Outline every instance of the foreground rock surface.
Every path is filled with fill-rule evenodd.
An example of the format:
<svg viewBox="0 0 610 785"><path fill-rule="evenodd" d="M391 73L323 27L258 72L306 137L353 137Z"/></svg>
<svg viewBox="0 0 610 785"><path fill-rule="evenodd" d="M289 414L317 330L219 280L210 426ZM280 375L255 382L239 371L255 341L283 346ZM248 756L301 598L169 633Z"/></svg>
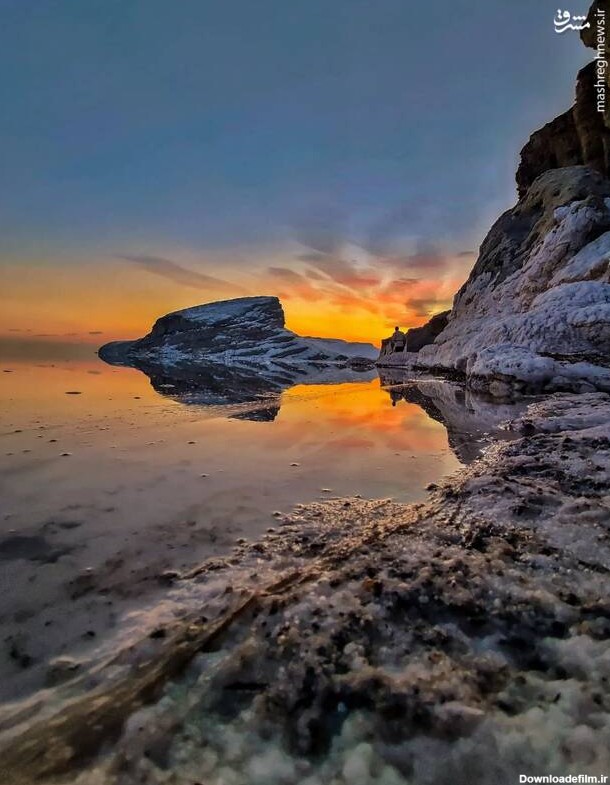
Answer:
<svg viewBox="0 0 610 785"><path fill-rule="evenodd" d="M386 501L343 499L302 506L282 518L262 542L238 546L232 559L211 562L175 579L176 590L202 597L199 612L155 632L139 646L118 654L108 666L109 681L98 674L71 685L62 711L58 695L33 722L24 709L2 741L3 781L11 785L49 780L92 785L225 783L283 785L515 782L519 774L604 774L610 765L610 605L610 397L603 394L558 395L532 405L511 427L513 440L493 445L479 460L433 491L426 505L407 506ZM102 741L123 729L111 752L102 753ZM78 756L100 754L79 774Z"/></svg>

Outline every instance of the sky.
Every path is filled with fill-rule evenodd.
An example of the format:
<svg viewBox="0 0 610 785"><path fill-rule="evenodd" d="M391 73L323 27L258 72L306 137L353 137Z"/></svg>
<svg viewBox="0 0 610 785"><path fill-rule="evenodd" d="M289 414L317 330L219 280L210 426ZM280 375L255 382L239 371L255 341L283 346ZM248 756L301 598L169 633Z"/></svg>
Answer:
<svg viewBox="0 0 610 785"><path fill-rule="evenodd" d="M145 334L157 316L182 307L243 295L274 294L282 299L289 327L303 334L379 342L394 326L413 327L447 306L472 267L479 244L495 218L515 201L514 175L519 151L531 132L571 105L577 69L593 58L573 32L555 34L556 0L436 0L434 4L401 0L0 0L0 292L0 346L16 350L32 342L96 344ZM585 14L589 3L578 0L570 11Z"/></svg>

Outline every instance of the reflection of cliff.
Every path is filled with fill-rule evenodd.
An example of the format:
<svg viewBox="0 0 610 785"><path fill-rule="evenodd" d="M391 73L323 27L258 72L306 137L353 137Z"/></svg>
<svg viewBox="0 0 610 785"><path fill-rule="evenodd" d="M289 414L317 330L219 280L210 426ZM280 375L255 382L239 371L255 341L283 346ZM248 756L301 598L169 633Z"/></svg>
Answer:
<svg viewBox="0 0 610 785"><path fill-rule="evenodd" d="M218 406L244 405L238 412L228 414L231 418L258 421L273 421L280 411L280 392L297 384L340 383L371 380L376 372L348 368L316 369L291 368L284 371L278 370L261 373L259 368L255 371L216 364L200 365L183 364L169 367L161 364L137 362L135 366L149 377L153 389L160 394L187 405Z"/></svg>
<svg viewBox="0 0 610 785"><path fill-rule="evenodd" d="M379 369L381 384L391 398L393 406L403 401L417 404L433 419L443 424L447 428L449 445L460 461L469 463L478 458L484 448L504 433L502 428L503 424L517 417L525 408L527 403L498 404L475 394L459 385L438 381L414 381L398 370Z"/></svg>
<svg viewBox="0 0 610 785"><path fill-rule="evenodd" d="M138 369L149 375L152 388L159 394L188 405L223 406L252 403L261 404L232 416L241 419L248 419L262 421L273 421L279 411L279 394L281 387L255 375L241 372L233 372L223 367L172 368L170 373L165 366L143 366Z"/></svg>

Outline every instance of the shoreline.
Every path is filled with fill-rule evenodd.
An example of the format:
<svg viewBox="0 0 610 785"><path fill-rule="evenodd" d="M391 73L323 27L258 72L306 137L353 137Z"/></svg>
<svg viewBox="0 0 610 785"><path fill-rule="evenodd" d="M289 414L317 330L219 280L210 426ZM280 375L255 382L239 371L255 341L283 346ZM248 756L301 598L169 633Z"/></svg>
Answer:
<svg viewBox="0 0 610 785"><path fill-rule="evenodd" d="M54 705L70 696L63 714L52 720L47 712L2 735L3 782L20 785L39 777L64 776L61 782L112 783L127 781L165 782L166 765L145 752L162 744L176 783L193 782L190 765L240 784L257 766L285 772L270 782L332 781L351 783L350 770L386 771L384 781L400 783L415 773L424 782L421 766L443 759L441 780L464 781L458 773L473 766L474 753L494 768L495 782L509 782L521 770L602 773L607 769L609 728L606 683L610 675L610 533L610 396L601 394L554 395L532 405L512 426L519 438L493 444L473 463L433 488L425 504L340 499L299 506L259 543L245 544L228 560L212 560L176 582L202 595L200 613L171 625L108 663L109 684L98 668L96 688L87 696L87 680L65 685L56 693ZM74 740L82 751L96 752L109 728L104 717L110 706L114 733L128 720L111 754L92 762L77 779ZM540 733L553 737L553 744L539 746L528 738ZM237 753L224 746L223 735L234 740L240 734Z"/></svg>

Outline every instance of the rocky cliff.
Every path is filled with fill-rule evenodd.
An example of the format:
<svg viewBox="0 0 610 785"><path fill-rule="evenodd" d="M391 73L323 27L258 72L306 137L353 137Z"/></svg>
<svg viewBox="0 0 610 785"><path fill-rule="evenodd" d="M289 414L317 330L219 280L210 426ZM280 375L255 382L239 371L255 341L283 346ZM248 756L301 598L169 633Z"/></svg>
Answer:
<svg viewBox="0 0 610 785"><path fill-rule="evenodd" d="M444 330L448 323L450 311L447 310L434 315L427 323L420 327L411 328L404 333L397 329L393 335L386 339L382 340L382 347L377 362L378 366L385 367L409 365L417 361L417 354L423 347L433 343L438 335Z"/></svg>
<svg viewBox="0 0 610 785"><path fill-rule="evenodd" d="M255 374L267 379L272 387L280 388L294 382L312 368L319 377L327 369L342 366L371 366L377 351L371 344L346 342L339 340L302 337L286 329L283 309L278 298L262 296L242 298L206 304L174 312L158 319L149 334L139 340L113 342L100 347L99 356L109 363L131 365L156 375L188 369L205 367L213 376L224 375L230 370Z"/></svg>
<svg viewBox="0 0 610 785"><path fill-rule="evenodd" d="M521 161L516 175L519 197L524 196L527 190L538 176L549 169L575 165L587 165L605 175L610 175L610 67L603 62L609 60L610 50L610 0L597 0L591 6L587 20L590 25L581 32L583 44L595 50L597 58L578 72L574 105L564 113L533 133L521 152ZM605 107L598 105L598 77L597 68L600 61L599 82L605 84L607 93ZM598 38L598 32L603 34Z"/></svg>
<svg viewBox="0 0 610 785"><path fill-rule="evenodd" d="M608 114L599 113L594 99L595 61L578 74L576 106L534 134L523 150L517 178L519 201L498 219L481 245L479 256L468 279L456 295L447 325L435 339L416 353L405 353L404 365L462 376L471 388L497 396L552 391L610 391L610 183L608 175ZM600 0L591 10L589 19L609 2ZM592 33L584 42L593 45Z"/></svg>
<svg viewBox="0 0 610 785"><path fill-rule="evenodd" d="M472 388L499 395L555 390L610 390L610 276L608 262L610 255L610 182L587 167L570 167L550 171L540 176L517 205L499 218L481 247L481 253L469 278L456 296L449 324L432 345L423 348L417 356L417 365L427 368L457 371L463 374Z"/></svg>

